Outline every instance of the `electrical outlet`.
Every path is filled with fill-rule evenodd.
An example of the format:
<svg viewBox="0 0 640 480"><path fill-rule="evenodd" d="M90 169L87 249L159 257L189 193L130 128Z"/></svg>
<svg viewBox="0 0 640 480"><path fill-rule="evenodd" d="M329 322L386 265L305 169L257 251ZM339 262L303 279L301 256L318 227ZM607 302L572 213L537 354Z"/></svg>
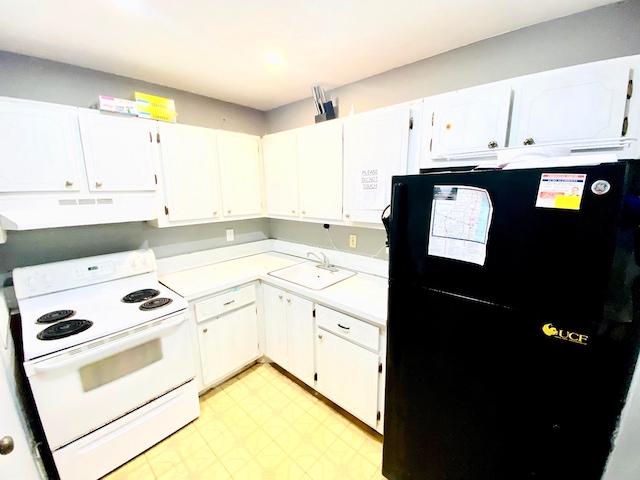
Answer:
<svg viewBox="0 0 640 480"><path fill-rule="evenodd" d="M349 238L349 247L354 248L356 248L357 242L357 236L355 235L350 235Z"/></svg>
<svg viewBox="0 0 640 480"><path fill-rule="evenodd" d="M227 241L233 241L234 239L234 230L232 229L226 229L226 237Z"/></svg>

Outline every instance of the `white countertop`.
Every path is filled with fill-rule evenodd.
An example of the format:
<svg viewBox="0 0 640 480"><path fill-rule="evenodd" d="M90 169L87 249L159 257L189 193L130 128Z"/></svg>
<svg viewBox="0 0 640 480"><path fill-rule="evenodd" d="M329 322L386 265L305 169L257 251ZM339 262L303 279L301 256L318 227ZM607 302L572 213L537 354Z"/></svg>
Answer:
<svg viewBox="0 0 640 480"><path fill-rule="evenodd" d="M383 277L362 272L321 290L314 290L268 275L272 271L306 261L307 259L272 251L250 255L225 261L189 268L160 275L158 280L190 301L234 287L238 285L258 280L287 290L302 297L357 317L380 326L386 326L388 280Z"/></svg>

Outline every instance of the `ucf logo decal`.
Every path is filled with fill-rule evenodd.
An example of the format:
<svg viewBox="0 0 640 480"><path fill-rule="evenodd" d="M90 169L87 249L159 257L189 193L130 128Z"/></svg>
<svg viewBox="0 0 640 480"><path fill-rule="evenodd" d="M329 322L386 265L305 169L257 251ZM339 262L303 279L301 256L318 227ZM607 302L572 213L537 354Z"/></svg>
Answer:
<svg viewBox="0 0 640 480"><path fill-rule="evenodd" d="M547 336L583 345L587 345L588 337L587 335L560 329L556 328L551 322L546 324L542 326L543 333Z"/></svg>

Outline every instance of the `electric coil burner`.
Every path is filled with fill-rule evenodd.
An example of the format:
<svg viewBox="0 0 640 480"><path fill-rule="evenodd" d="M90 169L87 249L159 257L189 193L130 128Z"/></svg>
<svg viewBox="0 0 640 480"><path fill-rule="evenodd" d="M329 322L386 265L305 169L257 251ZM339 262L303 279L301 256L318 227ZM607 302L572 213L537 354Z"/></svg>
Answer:
<svg viewBox="0 0 640 480"><path fill-rule="evenodd" d="M76 310L58 310L56 311L50 312L43 315L36 320L37 324L38 323L44 324L57 322L61 320L64 320L76 314Z"/></svg>
<svg viewBox="0 0 640 480"><path fill-rule="evenodd" d="M157 296L161 293L157 289L142 289L130 293L124 296L121 300L125 303L136 303L148 300Z"/></svg>
<svg viewBox="0 0 640 480"><path fill-rule="evenodd" d="M145 311L152 310L163 307L170 304L172 301L170 298L161 297L155 298L144 303L138 309Z"/></svg>
<svg viewBox="0 0 640 480"><path fill-rule="evenodd" d="M67 320L59 322L46 328L37 334L37 338L41 340L55 340L73 335L82 332L92 326L94 323L88 320L75 319L73 320Z"/></svg>

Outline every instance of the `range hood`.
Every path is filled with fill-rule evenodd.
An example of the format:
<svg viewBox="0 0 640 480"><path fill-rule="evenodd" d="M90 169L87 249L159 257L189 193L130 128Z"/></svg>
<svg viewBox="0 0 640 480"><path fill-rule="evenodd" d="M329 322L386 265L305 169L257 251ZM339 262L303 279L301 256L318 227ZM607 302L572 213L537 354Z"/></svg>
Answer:
<svg viewBox="0 0 640 480"><path fill-rule="evenodd" d="M27 230L74 226L91 225L152 220L157 218L155 193L145 194L127 194L119 193L115 195L104 194L98 195L88 195L84 194L59 196L53 195L13 195L0 198L0 230ZM0 243L4 243L7 235L0 231Z"/></svg>

